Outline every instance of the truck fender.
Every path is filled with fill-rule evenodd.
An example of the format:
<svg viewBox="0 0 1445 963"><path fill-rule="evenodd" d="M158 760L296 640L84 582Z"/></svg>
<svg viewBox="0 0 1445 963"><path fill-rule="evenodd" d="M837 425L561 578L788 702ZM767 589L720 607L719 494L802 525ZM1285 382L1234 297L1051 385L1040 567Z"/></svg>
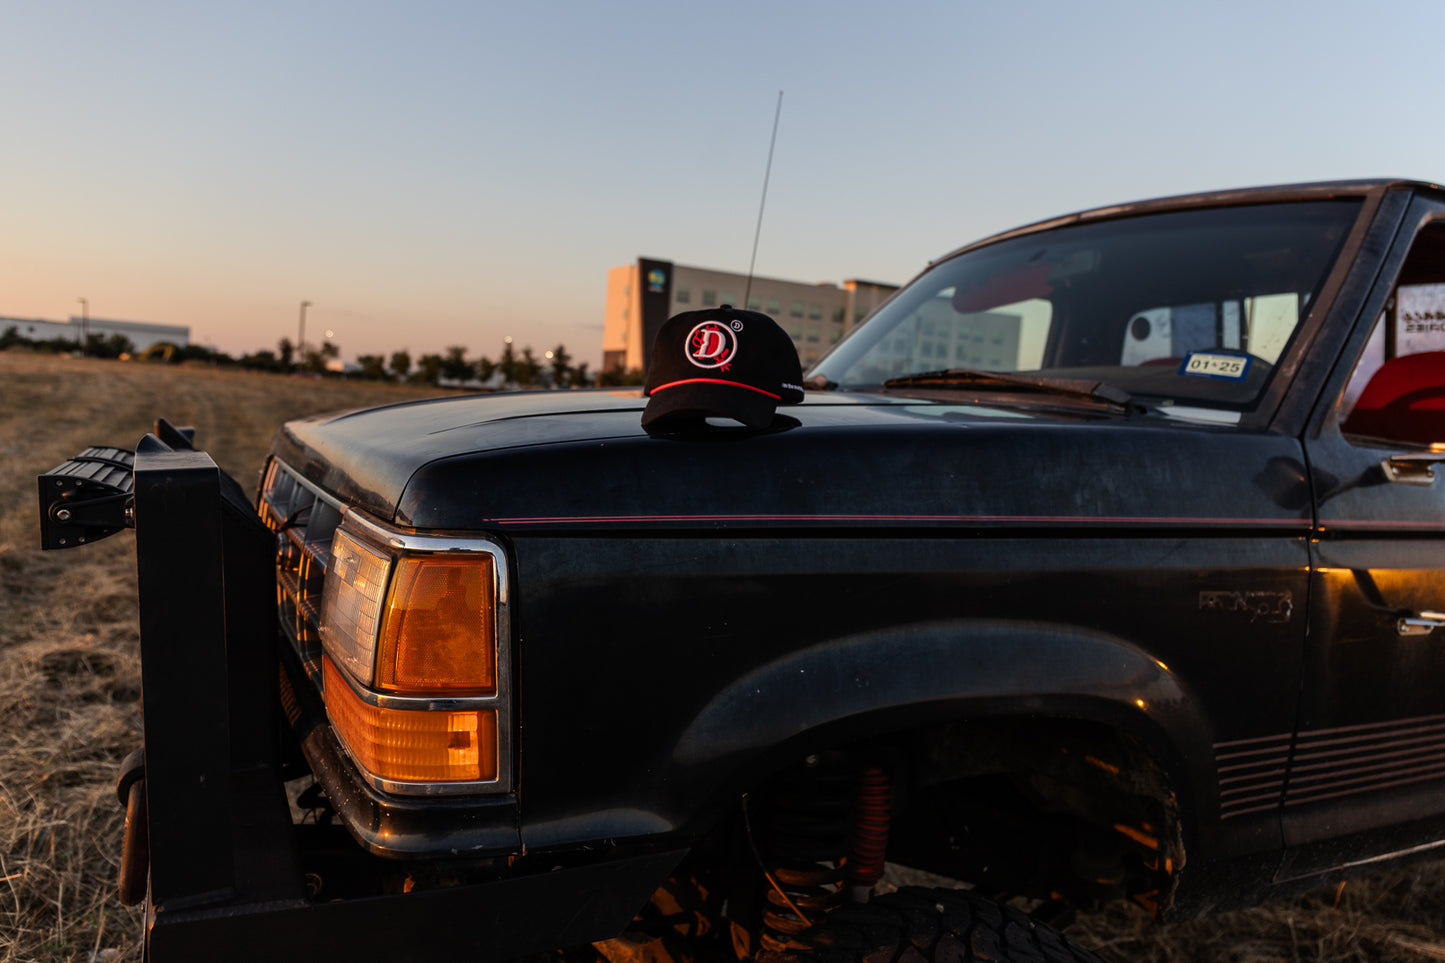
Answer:
<svg viewBox="0 0 1445 963"><path fill-rule="evenodd" d="M1049 716L1097 721L1135 735L1154 753L1172 781L1181 806L1216 788L1209 730L1182 681L1162 663L1123 639L1080 627L1010 620L955 621L916 624L857 634L790 652L735 680L711 698L683 732L672 751L678 765L715 767L744 779L743 770L783 746L806 751L930 723L974 717Z"/></svg>

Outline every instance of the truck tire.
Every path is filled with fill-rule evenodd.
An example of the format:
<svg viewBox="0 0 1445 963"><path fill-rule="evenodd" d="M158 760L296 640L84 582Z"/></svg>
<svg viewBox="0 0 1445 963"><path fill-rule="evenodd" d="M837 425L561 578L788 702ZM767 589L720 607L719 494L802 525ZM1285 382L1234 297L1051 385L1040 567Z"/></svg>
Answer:
<svg viewBox="0 0 1445 963"><path fill-rule="evenodd" d="M911 963L991 961L995 963L1105 963L1101 957L1013 907L990 900L970 891L941 888L908 887L892 893L876 895L867 903L843 905L831 912L823 925L797 935L798 948L760 953L756 963Z"/></svg>

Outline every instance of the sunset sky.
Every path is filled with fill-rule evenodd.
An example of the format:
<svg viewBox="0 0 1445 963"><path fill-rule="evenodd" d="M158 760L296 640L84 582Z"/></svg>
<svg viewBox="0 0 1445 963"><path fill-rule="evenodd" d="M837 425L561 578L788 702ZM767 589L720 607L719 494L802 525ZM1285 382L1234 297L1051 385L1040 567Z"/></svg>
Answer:
<svg viewBox="0 0 1445 963"><path fill-rule="evenodd" d="M806 281L907 280L931 258L990 232L1084 207L1202 189L1369 176L1445 179L1441 2L1174 3L770 2L257 2L217 4L0 0L0 212L0 316L64 320L87 301L92 317L189 325L193 340L238 355L296 337L299 303L309 300L308 338L331 328L345 358L406 348L416 355L458 345L495 358L506 335L543 351L562 341L577 359L599 364L606 271L643 255L740 273L748 266L778 92L785 93L756 267L760 275Z"/></svg>

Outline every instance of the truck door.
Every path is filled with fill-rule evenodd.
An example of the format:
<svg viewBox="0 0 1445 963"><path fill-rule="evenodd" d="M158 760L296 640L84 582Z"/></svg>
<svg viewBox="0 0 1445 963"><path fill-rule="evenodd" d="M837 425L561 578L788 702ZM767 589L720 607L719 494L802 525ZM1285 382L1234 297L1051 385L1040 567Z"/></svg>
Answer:
<svg viewBox="0 0 1445 963"><path fill-rule="evenodd" d="M1286 784L1282 824L1287 851L1279 876L1283 880L1445 844L1445 482L1445 420L1445 203L1415 198L1368 301L1360 324L1311 421L1306 439L1317 509L1317 531L1313 540L1310 620L1298 731Z"/></svg>

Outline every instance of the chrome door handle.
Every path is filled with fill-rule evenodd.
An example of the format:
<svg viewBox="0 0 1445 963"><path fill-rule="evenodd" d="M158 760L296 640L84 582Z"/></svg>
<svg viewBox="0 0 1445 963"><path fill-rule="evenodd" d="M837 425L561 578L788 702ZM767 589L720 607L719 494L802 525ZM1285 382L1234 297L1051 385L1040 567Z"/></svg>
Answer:
<svg viewBox="0 0 1445 963"><path fill-rule="evenodd" d="M1397 633L1401 636L1417 636L1428 635L1436 629L1445 625L1445 613L1429 611L1423 611L1415 615L1400 617L1397 621Z"/></svg>
<svg viewBox="0 0 1445 963"><path fill-rule="evenodd" d="M1432 451L1420 453L1410 453L1395 455L1381 462L1380 466L1387 480L1394 483L1424 486L1432 485L1435 479L1434 466L1445 460L1445 452Z"/></svg>

